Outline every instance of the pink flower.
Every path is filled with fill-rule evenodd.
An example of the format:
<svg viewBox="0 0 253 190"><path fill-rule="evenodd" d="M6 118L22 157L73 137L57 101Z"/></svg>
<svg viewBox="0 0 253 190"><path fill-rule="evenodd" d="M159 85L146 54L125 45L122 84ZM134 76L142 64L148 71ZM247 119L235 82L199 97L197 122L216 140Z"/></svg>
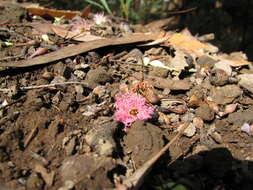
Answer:
<svg viewBox="0 0 253 190"><path fill-rule="evenodd" d="M134 121L139 120L145 120L151 118L151 114L154 112L154 108L150 106L146 103L146 99L142 96L127 92L129 93L124 93L116 95L116 100L115 104L116 108L115 119L125 124L125 126L130 126Z"/></svg>
<svg viewBox="0 0 253 190"><path fill-rule="evenodd" d="M85 32L85 31L89 31L91 26L92 25L88 24L84 19L82 20L78 20L74 21L70 24L71 26L71 31L76 33L79 34Z"/></svg>
<svg viewBox="0 0 253 190"><path fill-rule="evenodd" d="M96 25L102 25L110 21L104 14L105 13L98 13L93 16L93 21L94 21Z"/></svg>

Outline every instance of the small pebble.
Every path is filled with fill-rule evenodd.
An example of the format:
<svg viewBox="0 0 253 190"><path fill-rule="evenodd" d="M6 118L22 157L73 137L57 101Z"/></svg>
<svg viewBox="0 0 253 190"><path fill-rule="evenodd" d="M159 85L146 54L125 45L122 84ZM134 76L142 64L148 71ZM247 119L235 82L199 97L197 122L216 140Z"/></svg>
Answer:
<svg viewBox="0 0 253 190"><path fill-rule="evenodd" d="M248 123L244 123L241 128L241 132L242 131L248 134L249 135L253 136L253 125L249 125Z"/></svg>
<svg viewBox="0 0 253 190"><path fill-rule="evenodd" d="M194 136L196 132L196 127L192 124L194 123L190 123L188 127L184 130L183 134L188 137L190 137Z"/></svg>

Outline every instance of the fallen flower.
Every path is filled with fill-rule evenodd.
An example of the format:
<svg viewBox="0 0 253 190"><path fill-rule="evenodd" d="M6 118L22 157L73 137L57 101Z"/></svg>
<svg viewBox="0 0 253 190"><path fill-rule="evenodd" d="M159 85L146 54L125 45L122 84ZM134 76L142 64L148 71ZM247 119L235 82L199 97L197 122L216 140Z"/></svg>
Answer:
<svg viewBox="0 0 253 190"><path fill-rule="evenodd" d="M145 120L151 118L151 114L154 112L154 108L148 105L145 98L143 96L132 93L121 93L116 95L116 100L115 104L116 108L115 116L115 120L119 121L125 124L125 126L130 126L134 121L139 120Z"/></svg>
<svg viewBox="0 0 253 190"><path fill-rule="evenodd" d="M89 31L91 27L90 23L89 25L84 19L82 20L77 20L73 22L69 25L71 25L71 31L77 34L77 35L82 33L85 32Z"/></svg>
<svg viewBox="0 0 253 190"><path fill-rule="evenodd" d="M98 13L93 16L93 21L94 21L96 25L102 25L110 21L104 14L105 13Z"/></svg>

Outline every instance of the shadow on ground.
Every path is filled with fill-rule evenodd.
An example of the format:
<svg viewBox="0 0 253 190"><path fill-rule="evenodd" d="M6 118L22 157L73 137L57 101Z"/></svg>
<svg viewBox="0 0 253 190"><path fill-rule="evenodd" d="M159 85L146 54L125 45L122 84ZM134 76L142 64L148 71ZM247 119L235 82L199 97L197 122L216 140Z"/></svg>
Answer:
<svg viewBox="0 0 253 190"><path fill-rule="evenodd" d="M181 28L187 27L194 35L197 34L201 35L209 33L215 33L215 40L212 42L220 48L221 52L229 53L235 51L242 51L247 54L248 58L253 61L253 40L252 36L253 26L253 12L251 11L253 7L253 1L247 0L236 0L232 1L218 0L212 0L202 1L198 0L194 1L189 1L185 0L183 4L182 10L187 9L191 7L196 7L196 10L188 13L179 15L180 17L180 24Z"/></svg>
<svg viewBox="0 0 253 190"><path fill-rule="evenodd" d="M176 161L170 165L165 163L159 162L159 166L155 166L152 172L152 176L150 175L145 181L149 183L144 185L141 189L168 190L240 190L251 190L253 186L253 162L248 161L244 161L238 160L233 157L228 149L224 148L217 148L209 151L203 151L198 154L184 159L180 159ZM150 181L153 181L152 185L150 185Z"/></svg>

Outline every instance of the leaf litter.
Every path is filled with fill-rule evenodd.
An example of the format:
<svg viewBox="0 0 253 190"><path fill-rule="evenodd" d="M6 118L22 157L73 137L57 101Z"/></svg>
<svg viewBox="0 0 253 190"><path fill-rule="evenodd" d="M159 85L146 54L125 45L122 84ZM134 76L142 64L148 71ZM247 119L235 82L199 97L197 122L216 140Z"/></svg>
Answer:
<svg viewBox="0 0 253 190"><path fill-rule="evenodd" d="M243 52L223 53L215 46L207 42L214 35L194 36L186 29L180 32L162 30L169 20L145 25L142 29L153 27L157 32L136 32L130 24L123 28L120 20L110 18L105 15L93 15L88 8L81 12L61 11L41 8L29 8L23 5L28 13L40 16L22 23L1 23L1 37L0 80L0 156L1 166L0 185L13 189L136 189L144 189L156 168L163 167L162 172L171 172L167 179L179 182L181 178L192 175L206 181L207 184L215 181L213 188L226 184L225 178L229 177L228 172L238 177L230 186L237 187L241 185L238 175L248 176L252 169L253 156L252 152L253 96L252 64ZM248 170L242 174L240 169L232 169L243 163L245 159L249 164ZM53 17L62 17L57 25L44 18L45 13ZM191 182L190 186L201 185ZM7 47L5 42L12 42Z"/></svg>

